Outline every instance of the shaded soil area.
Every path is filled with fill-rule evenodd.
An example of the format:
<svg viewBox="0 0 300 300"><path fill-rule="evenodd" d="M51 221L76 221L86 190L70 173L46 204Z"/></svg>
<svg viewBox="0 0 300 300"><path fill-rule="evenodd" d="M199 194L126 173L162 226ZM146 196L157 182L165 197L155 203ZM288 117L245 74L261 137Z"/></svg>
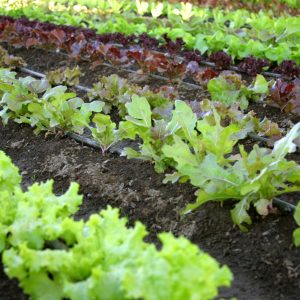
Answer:
<svg viewBox="0 0 300 300"><path fill-rule="evenodd" d="M98 151L79 144L68 138L49 137L45 140L43 135L35 136L29 127L11 123L6 128L0 127L0 149L6 152L20 169L22 175L24 188L36 181L44 181L51 178L55 179L55 193L62 194L73 180L81 184L80 192L84 195L84 201L80 210L75 217L87 219L90 214L97 212L108 205L119 207L123 216L128 216L130 225L137 220L142 221L147 227L150 233L148 240L157 243L156 234L162 231L170 231L177 235L184 235L213 256L222 264L227 264L234 274L234 281L232 287L228 289L222 289L220 295L226 299L234 296L240 299L254 299L258 300L277 299L299 299L300 289L300 250L292 246L292 233L296 226L291 215L279 212L264 219L253 214L253 224L249 232L243 233L233 226L229 213L232 203L224 203L223 208L217 203L208 203L184 218L180 218L179 212L188 202L195 201L194 190L189 184L162 184L163 175L156 174L150 164L136 160L131 160L113 155L102 156ZM0 267L0 300L26 299L18 287L16 281L8 279Z"/></svg>
<svg viewBox="0 0 300 300"><path fill-rule="evenodd" d="M76 181L82 186L80 191L84 196L84 201L75 218L88 218L90 214L97 212L108 205L119 207L123 216L127 216L131 225L138 219L147 226L149 233L148 241L158 244L156 234L162 231L171 231L177 236L184 235L213 256L222 264L227 264L231 269L235 278L231 288L221 290L220 297L229 298L264 300L272 299L299 299L300 291L300 250L294 247L292 241L292 233L296 225L291 215L279 211L265 218L260 217L252 213L253 223L248 233L243 233L233 226L230 216L231 202L225 203L222 208L218 203L207 203L196 211L182 218L179 213L186 204L195 200L194 189L188 184L162 184L163 175L156 174L150 164L137 160L131 160L115 155L102 156L98 151L79 144L69 138L39 135L35 136L30 127L11 123L7 127L0 126L0 149L6 152L20 169L23 177L23 189L37 181L44 181L51 178L55 179L55 193L62 194L72 181ZM48 53L43 50L34 50L14 49L14 54L23 56L31 69L41 72L63 66L69 66L74 63L59 54ZM130 73L110 68L102 68L90 72L88 63L84 62L79 64L85 74L80 83L88 86L101 75L117 74L141 85L148 84L153 89L167 83L145 77L140 79L128 76ZM26 299L15 280L9 280L0 265L0 300ZM252 106L260 117L267 115L274 121L278 120L286 129L289 125L289 118L277 109ZM207 94L205 90L194 91L180 88L179 92L183 99L203 99ZM294 204L299 198L299 194L288 197ZM299 154L292 157L299 162Z"/></svg>

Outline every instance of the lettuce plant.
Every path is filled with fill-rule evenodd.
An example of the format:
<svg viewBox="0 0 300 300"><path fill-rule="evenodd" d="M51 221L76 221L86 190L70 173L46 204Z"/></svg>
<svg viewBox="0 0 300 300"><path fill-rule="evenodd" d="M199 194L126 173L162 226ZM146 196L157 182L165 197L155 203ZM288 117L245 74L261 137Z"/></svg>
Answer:
<svg viewBox="0 0 300 300"><path fill-rule="evenodd" d="M102 76L97 83L94 84L92 89L88 93L89 100L100 100L104 102L103 112L106 114L110 113L113 107L118 108L119 115L123 118L126 113L126 109L125 105L130 102L133 95L138 95L144 97L146 97L151 107L154 108L158 106L165 106L169 103L169 99L173 96L172 92L168 93L164 93L163 88L167 89L168 88L173 91L171 87L164 86L157 92L152 92L148 86L140 87L140 86L129 83L127 79L122 78L115 74L108 76Z"/></svg>
<svg viewBox="0 0 300 300"><path fill-rule="evenodd" d="M164 162L164 158L161 152L161 148L166 139L171 138L172 132L167 128L167 124L165 120L158 120L154 121L154 126L152 126L152 114L150 106L146 98L135 95L132 98L132 102L126 104L127 112L126 120L119 123L119 134L121 138L135 140L137 136L143 142L139 146L139 151L126 147L121 154L130 158L135 158L153 161L156 172L163 172L166 167L166 163Z"/></svg>
<svg viewBox="0 0 300 300"><path fill-rule="evenodd" d="M51 131L56 132L57 130L72 131L82 133L85 127L89 126L90 118L93 112L100 112L104 104L100 101L94 101L90 103L86 103L80 98L76 97L76 93L67 93L67 86L58 86L51 88L48 81L44 79L40 80L29 77L15 79L15 74L4 69L0 71L0 96L2 93L0 116L4 124L7 124L9 117L19 123L26 123L34 127L36 133L43 131Z"/></svg>
<svg viewBox="0 0 300 300"><path fill-rule="evenodd" d="M52 86L53 85L64 85L71 86L78 85L80 76L82 75L80 70L78 66L77 66L73 68L66 67L68 68L63 67L46 73L46 78Z"/></svg>
<svg viewBox="0 0 300 300"><path fill-rule="evenodd" d="M68 131L73 131L79 133L83 133L84 128L88 126L92 112L100 112L103 105L101 101L95 101L90 103L86 103L80 98L76 97L76 93L66 93L67 87L65 86L57 86L46 91L37 103L30 103L28 106L29 113L23 116L21 116L15 121L22 123L27 123L36 128L34 132L38 133L41 131L51 131L56 132L57 130Z"/></svg>
<svg viewBox="0 0 300 300"><path fill-rule="evenodd" d="M126 104L128 115L125 122L120 122L119 133L123 138L135 139L137 137L142 140L138 151L131 148L124 148L123 155L125 155L129 158L136 158L153 161L156 172L163 172L168 165L172 164L172 161L165 157L162 151L162 147L166 144L172 143L174 134L177 133L186 136L187 140L193 140L196 133L194 129L196 121L196 116L188 105L184 101L178 100L175 101L175 108L172 112L172 116L164 119L155 119L154 120L150 105L145 97L132 96L132 102Z"/></svg>
<svg viewBox="0 0 300 300"><path fill-rule="evenodd" d="M192 152L178 137L172 147L178 150L173 153L169 150L171 146L164 146L162 150L166 156L176 161L177 176L188 178L193 185L199 188L197 195L197 201L193 204L189 204L184 211L186 213L190 212L204 203L208 201L223 201L232 199L238 202L231 211L232 219L242 230L246 230L244 223L251 224L251 219L247 211L250 207L250 205L254 205L258 213L262 215L267 215L269 209L272 205L272 199L279 195L291 192L300 191L300 167L295 161L289 161L284 157L289 153L295 151L296 146L293 142L300 134L300 123L297 123L286 136L276 142L272 151L266 148L259 148L256 144L250 153L245 152L243 145L239 147L241 154L222 159L218 159L217 153L207 153L201 162L196 160L196 154ZM228 136L225 135L223 140L218 140L221 145L228 143Z"/></svg>
<svg viewBox="0 0 300 300"><path fill-rule="evenodd" d="M217 77L210 80L207 87L213 101L218 101L225 104L229 105L239 103L240 107L244 109L248 107L248 100L259 100L268 94L269 92L268 82L266 80L262 75L257 75L255 80L252 85L246 86L245 82L241 80L241 75L226 71Z"/></svg>
<svg viewBox="0 0 300 300"><path fill-rule="evenodd" d="M232 279L232 274L226 266L221 267L214 259L183 237L175 238L171 233L160 233L159 238L162 245L161 250L157 250L155 246L144 241L147 232L144 225L137 221L131 229L126 226L127 220L119 217L119 211L109 207L98 214L94 214L86 221L76 221L71 217L78 209L82 199L78 194L79 186L73 182L65 194L57 197L52 191L53 181L33 185L23 192L17 179L14 190L9 196L6 187L0 186L0 251L6 273L12 278L17 278L25 293L35 299L58 300L67 298L76 300L83 299L143 299L147 300L166 299L212 299L216 297L220 286L228 286ZM7 179L13 183L17 171L3 152L0 152L0 163L4 165L5 174L10 174Z"/></svg>
<svg viewBox="0 0 300 300"><path fill-rule="evenodd" d="M14 191L15 186L19 185L21 181L21 176L19 175L18 168L14 166L10 158L0 151L0 190L2 191L6 191L10 193Z"/></svg>
<svg viewBox="0 0 300 300"><path fill-rule="evenodd" d="M117 128L116 130L116 123L112 122L110 116L99 113L96 113L92 120L95 125L95 127L91 126L89 127L91 131L93 137L99 144L102 151L102 154L105 154L108 149L115 143L119 140Z"/></svg>

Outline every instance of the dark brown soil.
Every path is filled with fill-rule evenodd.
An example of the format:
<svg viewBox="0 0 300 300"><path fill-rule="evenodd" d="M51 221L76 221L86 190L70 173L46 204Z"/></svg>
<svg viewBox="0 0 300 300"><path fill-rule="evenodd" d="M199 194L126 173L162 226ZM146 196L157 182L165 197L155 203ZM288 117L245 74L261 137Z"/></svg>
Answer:
<svg viewBox="0 0 300 300"><path fill-rule="evenodd" d="M102 156L98 151L81 145L67 138L35 136L29 127L12 123L4 128L0 125L0 149L6 152L20 169L23 176L23 188L35 182L55 178L55 191L60 194L64 192L72 180L80 183L84 201L75 218L87 218L91 214L109 205L120 208L122 216L128 216L130 224L138 219L146 225L150 233L148 240L157 243L156 234L162 231L170 231L177 235L184 235L213 256L222 264L227 264L234 274L234 281L231 288L221 290L220 296L229 299L234 296L240 299L270 300L277 299L299 299L300 291L300 249L295 248L292 243L292 233L296 226L291 214L278 212L265 218L253 214L253 224L248 233L243 233L233 226L229 213L232 203L224 203L223 207L216 203L208 203L181 220L179 213L184 206L195 199L194 190L189 184L162 184L163 175L156 174L150 164L136 160L131 160L113 155ZM0 266L0 300L26 299L14 280L8 280ZM27 52L23 50L19 53L32 58L32 70L44 71L45 67L36 68L40 62L57 63L60 59L43 56L40 60L37 52ZM88 76L94 78L95 72Z"/></svg>

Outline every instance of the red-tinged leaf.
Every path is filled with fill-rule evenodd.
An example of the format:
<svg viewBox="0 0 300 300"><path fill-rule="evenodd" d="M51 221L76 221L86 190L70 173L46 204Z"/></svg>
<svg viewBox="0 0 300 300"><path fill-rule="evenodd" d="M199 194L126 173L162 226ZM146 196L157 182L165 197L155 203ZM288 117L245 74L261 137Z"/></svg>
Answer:
<svg viewBox="0 0 300 300"><path fill-rule="evenodd" d="M272 104L279 107L287 112L291 112L296 114L300 114L300 80L298 79L297 79L292 82L286 82L278 78L271 88L270 92L270 96L268 97L268 101Z"/></svg>
<svg viewBox="0 0 300 300"><path fill-rule="evenodd" d="M127 53L128 57L132 58L138 62L138 63L145 59L144 52L141 50L129 50Z"/></svg>
<svg viewBox="0 0 300 300"><path fill-rule="evenodd" d="M109 50L112 46L111 44L101 44L98 49L99 53L100 52L105 56L106 56Z"/></svg>
<svg viewBox="0 0 300 300"><path fill-rule="evenodd" d="M68 34L66 39L70 41L71 42L75 42L80 43L78 42L87 43L87 41L84 35L84 34L81 33L77 34L79 33L75 31L73 32L72 32Z"/></svg>
<svg viewBox="0 0 300 300"><path fill-rule="evenodd" d="M56 44L60 44L64 43L66 37L66 33L61 29L57 28L59 29L52 30L50 33L50 38L53 40L57 40Z"/></svg>
<svg viewBox="0 0 300 300"><path fill-rule="evenodd" d="M104 57L108 60L113 64L115 65L120 64L126 64L128 61L127 52L123 50L121 50L115 47L111 47L108 51L106 56Z"/></svg>
<svg viewBox="0 0 300 300"><path fill-rule="evenodd" d="M0 31L2 31L6 28L7 24L6 22L2 22L4 23L0 23Z"/></svg>
<svg viewBox="0 0 300 300"><path fill-rule="evenodd" d="M183 63L170 63L166 71L165 72L166 76L171 80L177 79L181 79L185 76L186 70L186 65Z"/></svg>
<svg viewBox="0 0 300 300"><path fill-rule="evenodd" d="M198 82L202 85L206 85L208 82L210 80L218 76L220 74L214 70L213 69L208 67L200 71L193 75L193 79L197 82Z"/></svg>
<svg viewBox="0 0 300 300"><path fill-rule="evenodd" d="M150 54L153 58L153 59L164 62L167 62L168 60L168 59L165 54L161 53L157 53L148 51L147 52L148 57Z"/></svg>
<svg viewBox="0 0 300 300"><path fill-rule="evenodd" d="M159 50L173 54L179 53L182 51L184 44L184 40L183 42L182 38L178 38L174 41L171 40L167 35L168 34L164 34L163 37L165 40L165 44L159 48L161 49Z"/></svg>
<svg viewBox="0 0 300 300"><path fill-rule="evenodd" d="M186 51L183 53L183 57L188 61L194 61L198 63L199 64L203 59L199 50L195 50L191 51Z"/></svg>
<svg viewBox="0 0 300 300"><path fill-rule="evenodd" d="M285 75L289 77L294 77L296 78L300 76L300 68L294 61L290 60L285 60L279 64L274 70L274 72L277 72Z"/></svg>
<svg viewBox="0 0 300 300"><path fill-rule="evenodd" d="M219 73L214 70L211 68L205 68L203 73L203 77L206 79L211 79L218 76Z"/></svg>
<svg viewBox="0 0 300 300"><path fill-rule="evenodd" d="M0 38L0 40L7 42L9 42L13 39L16 38L20 39L20 37L18 33L16 33L15 28L13 25L9 24L10 25L5 27L5 28L2 32Z"/></svg>
<svg viewBox="0 0 300 300"><path fill-rule="evenodd" d="M98 50L100 49L95 49L93 53L89 55L89 52L88 54L91 60L91 61L95 61L98 60L102 61L104 60L104 56L101 51Z"/></svg>
<svg viewBox="0 0 300 300"><path fill-rule="evenodd" d="M160 68L159 63L157 60L152 60L148 59L143 62L140 62L140 66L141 66L143 71L153 73L157 72L157 71L162 68Z"/></svg>
<svg viewBox="0 0 300 300"><path fill-rule="evenodd" d="M294 83L290 83L284 82L279 86L280 93L284 96L287 96L288 95L293 91L295 87Z"/></svg>
<svg viewBox="0 0 300 300"><path fill-rule="evenodd" d="M293 113L300 115L300 81L299 79L295 79L297 80L294 80L295 87L293 91L293 96L291 98L290 102L292 106L291 111Z"/></svg>
<svg viewBox="0 0 300 300"><path fill-rule="evenodd" d="M30 38L26 40L25 48L26 47L27 48L31 48L29 47L35 46L39 44L36 38Z"/></svg>
<svg viewBox="0 0 300 300"><path fill-rule="evenodd" d="M16 47L20 47L24 46L24 40L23 42L22 38L18 37L12 37L9 41L10 44Z"/></svg>
<svg viewBox="0 0 300 300"><path fill-rule="evenodd" d="M144 33L139 36L139 44L141 44L144 48L149 49L156 49L158 47L159 43L157 39L151 37L145 33Z"/></svg>
<svg viewBox="0 0 300 300"><path fill-rule="evenodd" d="M83 35L73 36L75 35L72 35L68 36L63 44L57 46L69 53L73 53L74 51L74 54L79 53L81 53L82 49L85 47L87 42L86 41Z"/></svg>
<svg viewBox="0 0 300 300"><path fill-rule="evenodd" d="M23 27L24 32L28 34L30 36L34 37L38 37L44 33L46 31L43 31L43 30L39 28Z"/></svg>
<svg viewBox="0 0 300 300"><path fill-rule="evenodd" d="M52 44L52 43L49 39L49 32L43 31L40 29L35 29L27 35L29 39L31 37L36 39L37 43L36 45L38 45L44 48L49 48Z"/></svg>
<svg viewBox="0 0 300 300"><path fill-rule="evenodd" d="M121 53L120 49L119 49L115 47L112 47L108 49L107 55L112 56L110 57L121 58Z"/></svg>
<svg viewBox="0 0 300 300"><path fill-rule="evenodd" d="M84 55L91 58L94 57L95 53L97 53L96 49L98 48L98 45L90 44L92 43L87 43L84 48L83 51Z"/></svg>
<svg viewBox="0 0 300 300"><path fill-rule="evenodd" d="M150 65L153 64L157 69L158 72L163 72L168 69L170 62L168 58L163 54L159 53L155 53L148 51L146 53L146 58L145 60L149 66Z"/></svg>
<svg viewBox="0 0 300 300"><path fill-rule="evenodd" d="M255 76L263 71L265 67L271 66L270 65L270 64L267 60L263 59L261 59L250 56L250 57L245 58L238 66L241 71L251 76Z"/></svg>
<svg viewBox="0 0 300 300"><path fill-rule="evenodd" d="M127 54L129 58L133 58L139 65L143 72L155 72L159 70L164 70L167 68L168 60L163 54L151 52L146 50L147 51L139 50L131 50L127 52Z"/></svg>
<svg viewBox="0 0 300 300"><path fill-rule="evenodd" d="M271 95L274 91L274 93L278 94L280 98L284 98L288 96L293 90L295 86L296 85L292 82L286 82L281 79L278 79L273 85L271 88Z"/></svg>
<svg viewBox="0 0 300 300"><path fill-rule="evenodd" d="M216 66L220 69L227 69L231 66L232 62L232 60L230 56L226 53L222 51L219 51L215 53L210 55L209 58L210 61L214 62Z"/></svg>

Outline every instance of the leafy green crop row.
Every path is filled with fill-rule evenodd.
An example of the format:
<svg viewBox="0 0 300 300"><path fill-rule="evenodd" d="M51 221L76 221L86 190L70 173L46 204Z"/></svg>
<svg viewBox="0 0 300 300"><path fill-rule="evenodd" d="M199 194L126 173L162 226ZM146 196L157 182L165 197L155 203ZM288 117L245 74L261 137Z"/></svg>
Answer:
<svg viewBox="0 0 300 300"><path fill-rule="evenodd" d="M167 19L156 19L139 17L129 12L125 14L116 14L102 17L98 15L91 15L83 11L77 12L71 11L66 7L57 9L50 6L41 5L38 0L35 6L34 3L11 6L3 0L0 7L0 13L16 17L25 16L31 19L38 19L44 21L48 21L59 24L88 27L95 30L99 33L106 33L119 32L127 34L140 34L146 32L152 37L161 38L163 34L167 34L171 39L182 38L189 49L197 49L203 53L224 50L234 58L241 59L252 55L259 58L266 58L271 61L280 62L286 59L293 59L300 65L300 33L298 29L300 25L300 18L287 16L278 18L273 18L262 12L256 14L241 10L227 12L217 9L210 10L195 7L192 13L187 17L179 13L186 10L170 9Z"/></svg>
<svg viewBox="0 0 300 300"><path fill-rule="evenodd" d="M245 229L243 223L251 224L251 220L247 212L251 205L255 206L258 213L262 215L268 215L268 207L272 207L272 199L276 196L286 193L300 190L300 166L295 162L284 159L287 153L296 150L293 142L300 134L300 123L294 126L288 135L275 143L273 151L255 146L251 152L247 153L242 146L238 147L241 153L228 156L244 133L239 124L231 124L225 127L221 126L219 114L215 110L211 119L198 120L190 108L183 102L176 100L175 109L172 114L172 118L168 123L164 120L156 121L154 127L152 127L150 107L145 99L133 98L132 103L126 105L129 115L124 123L120 123L120 129L125 128L133 139L137 134L143 142L140 147L141 153L125 148L124 153L128 156L154 160L157 168L165 169L166 165L174 167L177 171L166 176L165 182L169 181L174 182L178 180L189 181L199 189L197 193L197 200L195 204L188 205L184 212L189 212L207 201L222 201L234 199L237 203L231 212L234 223Z"/></svg>
<svg viewBox="0 0 300 300"><path fill-rule="evenodd" d="M11 118L18 122L24 122L36 127L35 131L60 129L82 132L85 127L90 129L93 137L100 143L103 153L117 140L139 138L141 142L138 151L125 147L123 154L130 158L136 158L153 161L156 171L162 172L171 167L177 171L166 176L166 181L189 181L199 189L196 203L188 206L185 212L195 209L201 204L208 201L222 201L234 199L237 203L232 211L232 219L240 228L245 229L243 223L251 223L247 210L253 204L260 215L266 215L274 197L286 193L300 190L300 166L292 161L287 161L284 156L295 149L294 141L299 135L300 123L294 126L288 135L275 143L273 151L256 146L249 154L240 146L240 153L233 155L233 147L250 132L262 124L257 124L251 113L245 116L233 110L227 109L221 106L217 107L208 102L203 104L202 116L199 120L188 104L180 100L175 100L175 108L169 107L155 107L163 111L158 114L152 111L150 105L146 98L135 95L129 95L129 100L125 105L126 113L123 121L117 125L111 121L110 117L99 113L104 108L104 103L99 101L84 104L70 93L64 93L64 87L60 86L45 90L44 81L35 80L29 77L22 79L14 79L14 74L2 69L0 89L2 95L0 116L6 121ZM229 115L232 123L224 127L221 120L228 120ZM94 125L90 125L91 111L98 112L93 118Z"/></svg>
<svg viewBox="0 0 300 300"><path fill-rule="evenodd" d="M281 3L286 5L292 8L300 8L300 4L298 0L279 0L279 3ZM269 4L267 3L272 4L273 0L262 0L264 1L258 0L242 0L242 2L251 2L255 5L256 4L260 4L262 2L267 4Z"/></svg>
<svg viewBox="0 0 300 300"><path fill-rule="evenodd" d="M181 16L186 21L199 11L200 7L191 3L192 1L174 3L170 3L170 1L157 1L149 0L151 1L137 0L119 0L121 1L113 0L108 1L102 0L54 0L56 1L35 0L36 4L50 7L55 10L62 11L66 10L66 6L70 11L79 12L98 13L102 15L111 14L116 14L130 12L135 12L136 14L141 16L150 14L154 18L171 14L176 14ZM279 0L279 2L288 4L291 7L300 8L300 4L295 0ZM244 2L256 4L264 4L261 2L272 2L272 0L243 0L238 2ZM20 5L21 2L15 1L10 5L16 6ZM23 0L23 5L28 3L29 1ZM268 11L268 14L272 14L274 12ZM275 12L279 14L283 12Z"/></svg>
<svg viewBox="0 0 300 300"><path fill-rule="evenodd" d="M100 112L102 108L102 102L96 101L89 103L84 103L82 99L78 98L75 93L66 93L67 87L63 86L58 86L51 89L47 80L36 80L30 77L15 79L15 73L2 69L0 72L1 82L0 80L1 109L0 115L5 125L11 117L18 123L26 123L36 127L35 132L37 133L44 130L50 130L54 131L58 128L66 131L71 129L76 132L82 133L84 128L88 126L92 112ZM38 96L43 93L42 97Z"/></svg>
<svg viewBox="0 0 300 300"><path fill-rule="evenodd" d="M279 107L287 112L292 112L296 114L300 114L299 107L299 97L296 92L299 85L296 84L296 80L293 82L286 83L279 80L275 81L273 80L267 81L263 75L257 75L251 84L247 84L242 78L240 74L229 71L223 71L217 76L210 80L201 82L203 86L207 87L211 100L220 102L228 106L235 104L245 110L248 106L249 102L265 102L271 105ZM170 99L179 98L176 88L169 86L162 86L159 91L155 93L151 92L148 86L141 87L136 85L131 84L125 79L121 78L114 73L113 75L100 77L89 91L88 96L89 100L93 100L97 99L106 102L103 110L105 114L109 113L113 107L118 108L118 113L123 118L126 112L125 105L130 100L130 96L135 94L146 97L152 109L161 106L166 106L170 105ZM70 86L79 84L80 70L78 66L75 68L60 68L47 73L46 78L52 85L63 84ZM285 93L286 88L290 93Z"/></svg>
<svg viewBox="0 0 300 300"><path fill-rule="evenodd" d="M52 192L53 181L32 185L24 193L20 185L21 179L18 170L1 150L0 152L0 250L6 273L12 278L17 278L25 292L34 299L57 300L66 298L75 300L90 299L110 300L115 299L139 299L152 300L213 299L218 293L218 287L231 285L232 275L226 266L220 268L217 262L183 237L175 238L169 233L162 233L158 236L163 246L159 252L153 244L144 243L143 239L148 234L145 228L139 221L131 228L126 227L126 219L120 218L118 210L109 207L98 214L91 215L87 221L76 221L71 217L78 209L83 197L78 194L79 185L72 183L65 194L57 196Z"/></svg>

